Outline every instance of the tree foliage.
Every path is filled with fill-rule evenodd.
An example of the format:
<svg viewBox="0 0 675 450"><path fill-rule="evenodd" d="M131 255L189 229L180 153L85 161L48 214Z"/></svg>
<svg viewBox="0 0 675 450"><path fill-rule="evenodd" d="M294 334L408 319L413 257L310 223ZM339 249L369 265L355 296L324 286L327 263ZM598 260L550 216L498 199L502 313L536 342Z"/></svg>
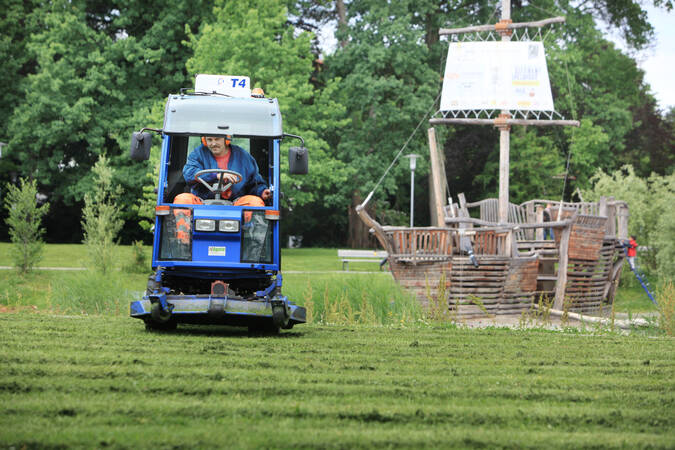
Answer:
<svg viewBox="0 0 675 450"><path fill-rule="evenodd" d="M675 172L665 177L654 174L647 178L639 177L632 166L627 165L609 174L599 170L592 178L592 188L584 192L584 198L591 201L597 201L600 196L612 196L628 203L630 216L629 223L629 235L635 235L639 244L649 248L640 264L665 279L672 279L675 274L675 214L672 206L675 202Z"/></svg>
<svg viewBox="0 0 675 450"><path fill-rule="evenodd" d="M396 2L380 2L372 0L359 0L348 3L347 26L338 33L338 38L347 42L346 46L327 58L326 78L341 78L340 101L347 107L351 125L348 131L335 136L334 146L338 149L338 157L356 171L348 195L358 202L376 187L376 183L418 125L433 108L440 84L438 72L432 66L431 50L424 44L425 29L419 22L431 9L432 2L402 1ZM407 211L409 204L409 168L402 158L382 183L374 199L378 202L379 215L386 214L390 209ZM426 127L422 126L408 144L406 152L428 155L426 140ZM418 163L417 180L421 186L428 171L427 158ZM423 199L420 209L427 214L426 203ZM417 189L423 193L427 189Z"/></svg>
<svg viewBox="0 0 675 450"><path fill-rule="evenodd" d="M134 0L94 1L74 0L36 3L34 10L24 18L30 33L21 34L19 29L13 34L25 37L17 45L25 50L24 60L32 63L29 70L18 80L19 91L13 95L21 100L11 104L7 130L9 145L3 158L11 171L36 177L41 192L48 196L53 205L81 208L84 194L92 185L91 169L100 154L107 154L125 191L124 203L132 203L140 196L146 166L129 162L126 151L130 131L149 115L153 104L170 92L188 84L185 66L187 55L181 43L186 37L185 28L196 27L207 9L202 1L188 3L177 0L143 2ZM54 229L66 229L73 233L70 239L79 241L78 221L66 222L71 215L64 215L56 222L49 220ZM130 235L137 233L134 219L130 224Z"/></svg>
<svg viewBox="0 0 675 450"><path fill-rule="evenodd" d="M550 176L563 173L565 169L565 162L561 156L561 152L556 148L557 143L549 136L543 135L539 136L535 130L518 127L512 129L510 140L511 149L510 156L510 202L518 204L533 198L556 198L560 196L562 182L552 180ZM494 175L499 173L499 160L492 158L485 166L484 173L475 178L479 182L485 182L485 187L494 185ZM499 193L486 191L490 195L496 197Z"/></svg>
<svg viewBox="0 0 675 450"><path fill-rule="evenodd" d="M421 120L423 125L411 139L405 152L426 156L418 164L415 199L417 224L428 223L426 115L440 90L447 42L439 38L438 28L493 23L499 19L499 0L404 0L393 2L370 0L197 0L189 3L183 0L56 0L49 2L7 0L0 22L0 76L4 109L0 113L0 141L9 143L0 162L0 185L26 176L36 179L39 192L47 196L53 208L46 218L48 240L80 240L79 216L85 193L94 187L93 167L101 154L107 154L115 182L123 187L122 237L127 243L145 235L153 216L151 208L156 181L155 162L131 163L126 156L129 132L142 126L160 126L166 95L192 85L195 73L243 74L281 103L285 131L304 136L310 151L310 176L287 176L283 157L284 233L303 234L308 245L343 245L347 242L348 212L367 195ZM675 166L674 118L659 111L632 53L623 52L605 38L602 30L607 26L619 31L630 49L643 49L654 35L641 0L512 0L512 19L517 22L565 15L566 25L545 28L545 46L556 109L566 117L582 120L580 129L513 128L511 140L511 197L514 202L530 197L568 195L578 187L589 188L597 168L608 174L630 163L637 177L668 176ZM465 192L468 199L477 199L497 193L498 131L489 127L437 127L439 145L443 148L450 195ZM408 165L399 161L377 191L372 203L381 221L407 222L409 179ZM338 44L332 53L321 47L312 31L334 25ZM572 176L564 194L561 182L550 178L563 172L569 155ZM672 0L652 0L656 7L672 9Z"/></svg>
<svg viewBox="0 0 675 450"><path fill-rule="evenodd" d="M14 244L11 248L11 254L15 267L22 273L29 272L40 261L43 248L42 236L45 230L41 227L42 220L49 208L48 202L38 206L36 180L30 180L20 179L18 186L7 184L7 194L4 205L8 212L6 223L9 229L10 240Z"/></svg>

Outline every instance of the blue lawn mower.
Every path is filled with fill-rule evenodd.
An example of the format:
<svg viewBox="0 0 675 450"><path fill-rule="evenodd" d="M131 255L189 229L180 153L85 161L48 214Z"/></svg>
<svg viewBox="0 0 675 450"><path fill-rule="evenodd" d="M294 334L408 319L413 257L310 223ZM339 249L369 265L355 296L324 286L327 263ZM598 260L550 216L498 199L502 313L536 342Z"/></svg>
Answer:
<svg viewBox="0 0 675 450"><path fill-rule="evenodd" d="M286 137L299 138L304 146L289 149L289 173L306 174L308 170L308 154L301 137L283 133L281 114L277 100L251 89L248 77L198 75L194 91L169 95L162 130L145 128L132 134L130 157L135 160L148 160L150 153L152 130L162 137L152 260L153 273L149 279L145 296L141 300L130 302L130 316L144 321L148 329L159 330L175 329L178 324L218 324L248 327L251 331L276 332L306 321L306 311L282 294L282 277L280 261L280 142ZM198 172L193 180L185 181L183 169L191 152L200 145L204 136L221 137L252 157L269 192L265 206L236 205L225 197L237 183L247 183L243 175L233 170L208 168ZM194 192L196 183L208 190L206 198L194 204L174 203L178 195Z"/></svg>

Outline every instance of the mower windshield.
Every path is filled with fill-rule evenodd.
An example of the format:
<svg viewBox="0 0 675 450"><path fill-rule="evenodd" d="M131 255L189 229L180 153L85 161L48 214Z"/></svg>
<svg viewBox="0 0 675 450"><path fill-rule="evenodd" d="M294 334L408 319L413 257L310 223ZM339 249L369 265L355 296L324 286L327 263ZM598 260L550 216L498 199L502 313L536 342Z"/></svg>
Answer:
<svg viewBox="0 0 675 450"><path fill-rule="evenodd" d="M201 138L197 136L170 136L169 156L163 202L172 203L179 194L192 192L193 185L184 178L183 169L190 153L202 145ZM239 147L252 156L264 182L269 186L274 184L272 166L271 153L272 140L267 138L233 137L231 145ZM203 169L212 169L216 167L203 167Z"/></svg>

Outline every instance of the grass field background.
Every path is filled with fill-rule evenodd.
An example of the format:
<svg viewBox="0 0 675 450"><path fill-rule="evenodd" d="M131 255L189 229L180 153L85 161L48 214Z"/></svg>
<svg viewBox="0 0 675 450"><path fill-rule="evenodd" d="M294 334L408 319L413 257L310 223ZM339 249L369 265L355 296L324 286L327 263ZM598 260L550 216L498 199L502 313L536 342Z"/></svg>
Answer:
<svg viewBox="0 0 675 450"><path fill-rule="evenodd" d="M139 322L120 316L64 316L24 313L0 314L0 447L31 448L109 447L140 448L311 448L673 448L675 433L675 344L668 338L493 329L473 330L449 326L299 326L277 337L253 337L235 329L222 328L182 327L175 333L148 333Z"/></svg>

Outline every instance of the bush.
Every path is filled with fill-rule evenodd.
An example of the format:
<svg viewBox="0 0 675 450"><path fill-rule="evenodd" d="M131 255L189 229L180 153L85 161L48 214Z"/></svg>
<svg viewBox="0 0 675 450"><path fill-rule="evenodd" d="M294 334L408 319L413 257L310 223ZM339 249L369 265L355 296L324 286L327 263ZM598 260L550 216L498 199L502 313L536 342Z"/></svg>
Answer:
<svg viewBox="0 0 675 450"><path fill-rule="evenodd" d="M116 200L122 192L122 187L113 185L112 177L113 173L105 155L101 155L92 170L94 175L94 183L93 194L85 193L85 205L83 209L83 219L82 224L84 232L84 241L90 261L92 267L96 268L104 274L114 267L114 254L115 240L123 225L120 210L116 204Z"/></svg>
<svg viewBox="0 0 675 450"><path fill-rule="evenodd" d="M132 258L129 264L124 268L127 272L134 273L142 273L149 272L151 269L148 263L147 256L142 241L134 241L131 248L132 252Z"/></svg>
<svg viewBox="0 0 675 450"><path fill-rule="evenodd" d="M647 246L648 251L639 253L639 265L650 272L657 274L663 279L672 279L675 274L675 211L671 208L675 201L675 173L665 176L652 175L647 179L638 177L630 165L627 165L610 174L599 171L592 177L591 181L593 185L592 189L583 193L585 198L590 201L597 201L600 196L613 196L628 203L630 216L629 223L629 234L636 236L639 245Z"/></svg>
<svg viewBox="0 0 675 450"><path fill-rule="evenodd" d="M655 255L655 263L659 277L663 280L675 281L675 209L672 207L675 202L675 174L663 180L664 185L659 187L655 195L663 197L659 199L661 204L659 213L649 245L653 245L656 250Z"/></svg>
<svg viewBox="0 0 675 450"><path fill-rule="evenodd" d="M9 228L10 239L14 245L11 249L11 255L14 264L20 272L25 273L31 270L40 261L44 244L41 238L45 231L40 227L42 219L49 209L48 202L38 207L36 198L37 194L36 180L27 181L21 178L18 187L7 183L8 193L5 202L5 207L8 211L6 222Z"/></svg>

